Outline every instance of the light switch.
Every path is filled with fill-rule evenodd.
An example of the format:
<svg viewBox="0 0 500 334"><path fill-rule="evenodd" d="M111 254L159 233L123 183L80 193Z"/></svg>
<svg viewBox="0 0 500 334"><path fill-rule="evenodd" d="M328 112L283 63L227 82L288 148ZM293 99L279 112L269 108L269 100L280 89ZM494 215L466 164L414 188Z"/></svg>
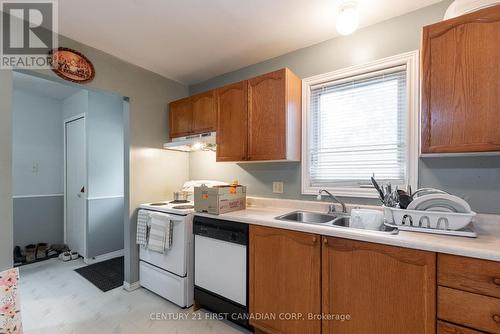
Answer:
<svg viewBox="0 0 500 334"><path fill-rule="evenodd" d="M283 190L284 186L283 182L273 182L273 193L283 193Z"/></svg>

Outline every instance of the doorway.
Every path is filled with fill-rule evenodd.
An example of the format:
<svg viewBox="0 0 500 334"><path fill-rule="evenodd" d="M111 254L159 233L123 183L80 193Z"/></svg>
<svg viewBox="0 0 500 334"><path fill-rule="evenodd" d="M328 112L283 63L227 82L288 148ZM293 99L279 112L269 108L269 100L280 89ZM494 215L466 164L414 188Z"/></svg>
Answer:
<svg viewBox="0 0 500 334"><path fill-rule="evenodd" d="M70 250L77 251L80 256L85 256L86 252L86 202L85 189L86 181L85 136L85 119L84 115L79 115L64 121L64 148L65 164L64 169L65 173L64 180L65 187L64 192L64 197L65 205L64 209L65 219L65 241Z"/></svg>
<svg viewBox="0 0 500 334"><path fill-rule="evenodd" d="M125 139L128 101L122 96L29 73L14 71L13 76L13 139L12 174L14 214L14 257L16 266L59 257L64 261L70 253L70 260L80 258L80 262L91 263L122 256L124 252L125 184L126 180Z"/></svg>

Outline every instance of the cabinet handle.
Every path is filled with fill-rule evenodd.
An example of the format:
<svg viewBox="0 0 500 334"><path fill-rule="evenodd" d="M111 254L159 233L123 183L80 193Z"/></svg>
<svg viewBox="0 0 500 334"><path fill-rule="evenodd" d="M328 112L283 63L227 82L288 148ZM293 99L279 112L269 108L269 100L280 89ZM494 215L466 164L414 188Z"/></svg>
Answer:
<svg viewBox="0 0 500 334"><path fill-rule="evenodd" d="M495 322L500 323L500 315L496 314L495 313L492 317L492 318Z"/></svg>
<svg viewBox="0 0 500 334"><path fill-rule="evenodd" d="M323 244L326 245L328 244L328 240L325 236L323 239Z"/></svg>
<svg viewBox="0 0 500 334"><path fill-rule="evenodd" d="M499 285L500 287L500 277L495 277L493 278L493 282L495 285Z"/></svg>
<svg viewBox="0 0 500 334"><path fill-rule="evenodd" d="M315 236L313 236L313 244L316 244L317 240L317 237Z"/></svg>

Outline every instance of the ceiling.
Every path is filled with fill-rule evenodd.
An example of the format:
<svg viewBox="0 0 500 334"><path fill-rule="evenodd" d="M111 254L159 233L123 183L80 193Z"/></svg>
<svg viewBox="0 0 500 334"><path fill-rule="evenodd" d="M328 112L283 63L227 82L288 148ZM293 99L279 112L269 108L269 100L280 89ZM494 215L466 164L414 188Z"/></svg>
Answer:
<svg viewBox="0 0 500 334"><path fill-rule="evenodd" d="M185 84L194 84L224 73L231 71L335 37L335 12L337 0L186 0L85 0L59 0L59 30L61 34L106 52L124 60ZM441 1L439 0L360 0L360 26L367 26Z"/></svg>
<svg viewBox="0 0 500 334"><path fill-rule="evenodd" d="M73 86L67 85L57 82L22 73L17 72L13 72L13 88L17 90L32 94L38 96L47 97L59 100L62 100L76 93L81 90Z"/></svg>

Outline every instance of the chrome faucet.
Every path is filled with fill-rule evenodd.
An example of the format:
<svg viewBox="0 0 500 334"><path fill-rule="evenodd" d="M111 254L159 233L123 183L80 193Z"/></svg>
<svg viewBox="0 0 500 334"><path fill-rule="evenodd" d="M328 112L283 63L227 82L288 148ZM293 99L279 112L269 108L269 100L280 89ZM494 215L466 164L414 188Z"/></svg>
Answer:
<svg viewBox="0 0 500 334"><path fill-rule="evenodd" d="M347 213L347 211L345 203L335 196L328 191L324 189L320 190L319 189L319 194L317 195L317 199L320 200L321 200L322 196L322 193L326 193L331 199L339 203L342 207L342 211L343 213ZM336 212L335 205L333 204L332 203L329 207L329 212L327 213L331 214Z"/></svg>

